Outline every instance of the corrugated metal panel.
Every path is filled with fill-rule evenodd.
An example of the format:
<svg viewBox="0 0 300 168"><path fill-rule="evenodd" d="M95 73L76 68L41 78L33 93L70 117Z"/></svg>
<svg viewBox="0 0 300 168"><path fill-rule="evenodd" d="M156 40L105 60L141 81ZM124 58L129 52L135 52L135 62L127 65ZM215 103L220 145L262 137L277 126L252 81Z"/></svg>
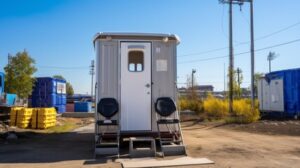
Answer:
<svg viewBox="0 0 300 168"><path fill-rule="evenodd" d="M155 131L157 130L156 120L156 114L154 106L154 104L157 98L162 97L169 97L176 101L176 91L177 93L176 84L177 77L176 66L176 61L177 63L176 56L176 43L174 42L170 43L158 42L153 42L152 55L152 84L153 82L152 89L152 103L153 101L152 108L152 130ZM165 129L161 128L166 131L166 127Z"/></svg>
<svg viewBox="0 0 300 168"><path fill-rule="evenodd" d="M262 111L270 111L271 109L271 99L270 94L271 96L270 88L270 84L264 79L260 79L258 83L258 97L260 104L260 108L258 108Z"/></svg>
<svg viewBox="0 0 300 168"><path fill-rule="evenodd" d="M283 112L284 111L284 107L283 86L283 80L281 79L277 79L275 80L271 80L270 83L270 110L273 111Z"/></svg>
<svg viewBox="0 0 300 168"><path fill-rule="evenodd" d="M118 99L118 89L119 91L118 84L118 43L116 42L104 42L100 43L100 53L98 56L98 61L99 69L97 69L99 76L97 87L99 88L99 95L98 100L105 97L112 97Z"/></svg>
<svg viewBox="0 0 300 168"><path fill-rule="evenodd" d="M153 98L154 102L158 97L170 97L175 100L176 98L174 91L174 90L176 86L176 77L175 72L176 64L174 65L175 60L176 62L176 57L174 48L176 47L176 43L175 46L169 43L155 42L153 42L153 49L152 70L152 83L153 81L152 90ZM160 66L166 66L166 70L165 68ZM164 64L166 65L161 65Z"/></svg>
<svg viewBox="0 0 300 168"><path fill-rule="evenodd" d="M261 78L259 81L258 79L257 85L258 99L260 103L259 104L259 109L262 110L264 109L264 105L263 104L264 100L263 91L264 87L263 89L263 81Z"/></svg>

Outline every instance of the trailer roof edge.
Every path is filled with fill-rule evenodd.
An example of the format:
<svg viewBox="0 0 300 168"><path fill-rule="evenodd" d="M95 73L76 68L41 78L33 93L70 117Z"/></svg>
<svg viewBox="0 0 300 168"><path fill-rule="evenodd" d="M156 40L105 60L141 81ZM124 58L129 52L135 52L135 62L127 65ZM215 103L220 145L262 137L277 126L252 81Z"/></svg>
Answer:
<svg viewBox="0 0 300 168"><path fill-rule="evenodd" d="M153 33L134 33L116 32L100 32L94 35L93 42L95 45L95 41L100 38L102 37L102 38L110 36L119 36L124 37L128 36L135 37L161 37L162 39L168 37L166 38L170 38L176 40L177 44L181 43L180 42L180 39L178 35L174 34L169 34Z"/></svg>

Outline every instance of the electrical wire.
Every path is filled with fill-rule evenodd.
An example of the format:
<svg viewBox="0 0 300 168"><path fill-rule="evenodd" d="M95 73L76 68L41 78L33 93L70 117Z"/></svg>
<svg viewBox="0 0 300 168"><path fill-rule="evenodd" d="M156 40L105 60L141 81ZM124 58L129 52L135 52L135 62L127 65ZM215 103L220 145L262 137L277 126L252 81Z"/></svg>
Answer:
<svg viewBox="0 0 300 168"><path fill-rule="evenodd" d="M297 42L299 42L300 41L300 37L299 39L297 39L290 41L278 44L277 44L270 46L265 47L258 49L255 50L255 52L257 52L265 50L272 48L273 48L285 45L291 44ZM210 58L198 59L189 61L181 62L177 63L180 64L190 63L199 62L213 60L223 58L230 57L227 55L225 56L212 57ZM234 55L236 56L246 54L251 52L249 51L244 51L246 52L241 52Z"/></svg>
<svg viewBox="0 0 300 168"><path fill-rule="evenodd" d="M42 68L49 69L57 69L72 70L78 70L85 69L89 69L89 66L85 66L71 67L66 67L52 66L38 66L36 67L40 68L44 69Z"/></svg>
<svg viewBox="0 0 300 168"><path fill-rule="evenodd" d="M288 30L299 25L300 25L300 21L297 22L293 24L276 31L269 34L267 34L263 36L257 38L253 41L256 41L268 38L275 35ZM201 55L209 53L211 53L223 50L228 49L228 47L221 47L219 48L212 49L205 51L200 52L185 54L177 56L179 57L183 57L190 56ZM238 44L234 45L235 47L238 46L248 44L251 42L249 41L244 41L246 42L241 42Z"/></svg>

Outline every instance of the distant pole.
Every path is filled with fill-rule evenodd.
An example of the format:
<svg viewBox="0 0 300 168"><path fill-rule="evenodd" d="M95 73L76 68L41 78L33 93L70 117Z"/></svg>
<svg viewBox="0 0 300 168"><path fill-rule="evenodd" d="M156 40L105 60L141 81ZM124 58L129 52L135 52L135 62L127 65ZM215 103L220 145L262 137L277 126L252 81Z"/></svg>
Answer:
<svg viewBox="0 0 300 168"><path fill-rule="evenodd" d="M9 53L8 55L8 64L10 64L12 59L12 57Z"/></svg>
<svg viewBox="0 0 300 168"><path fill-rule="evenodd" d="M241 81L240 83L241 78L240 73L241 75L242 71L240 68L237 68L237 76L238 80L237 78L238 82L238 86L239 92L238 93L239 99L241 97L240 93L240 89L241 89L240 85Z"/></svg>
<svg viewBox="0 0 300 168"><path fill-rule="evenodd" d="M269 52L269 55L268 53L267 59L269 63L269 72L271 72L271 62L278 56L274 53L276 52Z"/></svg>
<svg viewBox="0 0 300 168"><path fill-rule="evenodd" d="M95 75L94 69L95 65L94 67L94 59L93 61L92 59L90 68L91 82L91 96L93 101L93 87L94 89L93 81L94 73Z"/></svg>
<svg viewBox="0 0 300 168"><path fill-rule="evenodd" d="M269 60L269 74L271 71L271 60L269 58L268 62Z"/></svg>
<svg viewBox="0 0 300 168"><path fill-rule="evenodd" d="M251 104L252 110L254 110L255 102L254 103L255 98L254 87L255 89L254 80L255 63L254 42L254 25L253 8L253 0L248 1L250 2L250 12L251 26L250 24L251 28Z"/></svg>
<svg viewBox="0 0 300 168"><path fill-rule="evenodd" d="M226 67L224 62L223 70L224 72L223 71L224 75L223 73L224 77L224 97L225 99L226 91L226 70L225 66Z"/></svg>
<svg viewBox="0 0 300 168"><path fill-rule="evenodd" d="M194 88L194 73L196 73L196 70L194 69L192 69L192 91Z"/></svg>

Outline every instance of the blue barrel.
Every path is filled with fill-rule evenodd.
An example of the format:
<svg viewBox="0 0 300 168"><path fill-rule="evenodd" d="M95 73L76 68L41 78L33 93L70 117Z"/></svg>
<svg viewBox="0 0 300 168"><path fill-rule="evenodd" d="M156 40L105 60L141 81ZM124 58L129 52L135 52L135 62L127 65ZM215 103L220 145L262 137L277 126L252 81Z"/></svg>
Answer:
<svg viewBox="0 0 300 168"><path fill-rule="evenodd" d="M66 81L64 80L48 77L38 77L40 78L36 78L35 86L34 86L32 94L32 107L55 107L59 113L65 112L66 110Z"/></svg>
<svg viewBox="0 0 300 168"><path fill-rule="evenodd" d="M58 113L62 113L66 112L66 105L56 105L55 108L57 112Z"/></svg>
<svg viewBox="0 0 300 168"><path fill-rule="evenodd" d="M77 112L89 112L93 111L91 109L91 102L75 102L74 107L74 111Z"/></svg>

